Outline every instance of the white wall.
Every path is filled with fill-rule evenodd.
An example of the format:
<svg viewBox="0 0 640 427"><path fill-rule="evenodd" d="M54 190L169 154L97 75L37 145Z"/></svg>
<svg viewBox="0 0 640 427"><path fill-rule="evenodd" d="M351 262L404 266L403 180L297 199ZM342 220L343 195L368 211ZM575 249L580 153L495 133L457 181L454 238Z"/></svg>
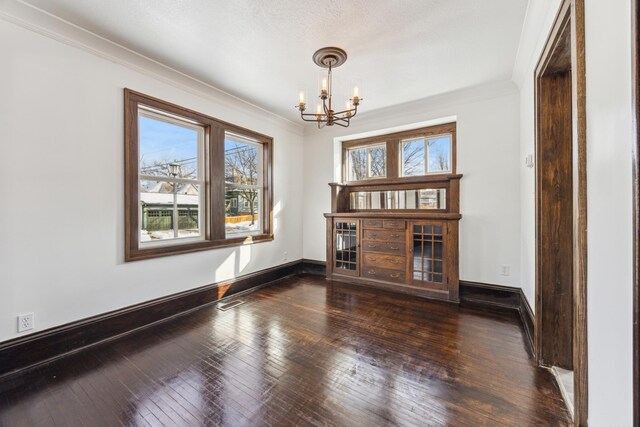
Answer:
<svg viewBox="0 0 640 427"><path fill-rule="evenodd" d="M586 24L587 126L588 268L589 411L590 426L624 426L632 424L632 203L631 148L632 144L631 121L631 63L630 0L619 0L612 2L586 1L585 20Z"/></svg>
<svg viewBox="0 0 640 427"><path fill-rule="evenodd" d="M284 263L283 252L288 251L288 261L302 258L300 201L302 197L302 128L274 116L136 56L84 34L82 43L90 49L100 44L111 52L95 55L66 43L75 44L64 36L59 37L64 43L0 19L0 50L2 57L0 74L0 201L0 341L16 336L17 314L34 311L37 329L44 329L111 310ZM123 91L126 87L169 101L271 136L274 140L274 195L275 241L243 247L229 248L127 263L123 262L124 235L123 180L124 170ZM75 30L54 22L51 31L65 32Z"/></svg>
<svg viewBox="0 0 640 427"><path fill-rule="evenodd" d="M304 258L325 260L325 220L322 214L330 211L330 192L328 183L334 181L334 157L333 138L390 128L452 116L457 116L457 172L464 174L461 184L460 261L460 279L520 287L520 272L519 145L519 98L515 84L504 82L364 114L355 119L349 128L318 129L311 127L305 128L304 179ZM501 264L511 265L511 276L499 276L499 268ZM361 107L366 112L366 102Z"/></svg>
<svg viewBox="0 0 640 427"><path fill-rule="evenodd" d="M521 258L521 275L520 282L524 293L531 307L535 312L535 168L530 168L525 166L524 160L527 155L533 155L535 160L534 140L535 136L534 112L534 83L533 78L536 65L554 21L558 9L560 4L560 0L548 0L536 4L546 4L538 10L538 16L532 16L536 10L531 10L531 1L525 25L528 37L522 36L520 56L526 55L522 44L529 43L529 48L526 52L527 58L518 58L522 63L520 74L514 77L520 85L520 156L522 160L520 164L521 238L520 254ZM518 72L517 67L514 75ZM535 17L537 21L532 22Z"/></svg>
<svg viewBox="0 0 640 427"><path fill-rule="evenodd" d="M620 0L612 2L586 1L587 152L588 264L588 291L589 421L590 426L632 426L632 288L631 115L631 67L630 0ZM560 4L560 0L534 1L537 10L529 11L528 16L537 15L537 22L528 31L535 38L529 44L535 47L517 64L514 76L520 85L521 95L521 157L534 152L534 114L533 71ZM521 168L522 285L530 302L534 303L534 239L535 235L534 210L534 174L532 169Z"/></svg>

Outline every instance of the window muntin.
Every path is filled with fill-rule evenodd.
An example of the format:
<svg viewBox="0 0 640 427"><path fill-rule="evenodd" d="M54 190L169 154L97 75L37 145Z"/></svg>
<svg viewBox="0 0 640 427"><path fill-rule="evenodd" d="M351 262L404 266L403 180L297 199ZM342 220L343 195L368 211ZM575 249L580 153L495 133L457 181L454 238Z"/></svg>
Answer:
<svg viewBox="0 0 640 427"><path fill-rule="evenodd" d="M452 134L445 134L439 135L401 140L400 143L400 176L405 177L442 173L450 173L452 170Z"/></svg>
<svg viewBox="0 0 640 427"><path fill-rule="evenodd" d="M166 243L178 239L203 240L202 217L204 178L204 127L193 123L189 120L166 114L140 106L138 110L139 170L138 178L139 222L139 243L143 246Z"/></svg>
<svg viewBox="0 0 640 427"><path fill-rule="evenodd" d="M225 230L226 238L252 234L258 234L262 232L262 225L263 163L263 146L258 141L230 132L225 132Z"/></svg>
<svg viewBox="0 0 640 427"><path fill-rule="evenodd" d="M359 181L378 178L383 178L387 176L386 164L387 162L386 143L374 144L352 148L346 150L347 164L348 181Z"/></svg>

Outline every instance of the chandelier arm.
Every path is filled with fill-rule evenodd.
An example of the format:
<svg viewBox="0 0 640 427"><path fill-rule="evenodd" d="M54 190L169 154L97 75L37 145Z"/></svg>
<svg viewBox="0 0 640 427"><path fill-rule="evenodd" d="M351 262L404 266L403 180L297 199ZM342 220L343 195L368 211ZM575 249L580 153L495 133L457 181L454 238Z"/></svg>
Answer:
<svg viewBox="0 0 640 427"><path fill-rule="evenodd" d="M319 114L306 113L302 113L301 111L301 118L305 121L313 122L320 121L325 121L327 120L323 118L324 116L325 115L320 115L320 120L318 120L318 118ZM312 119L308 119L308 117L312 117Z"/></svg>
<svg viewBox="0 0 640 427"><path fill-rule="evenodd" d="M345 128L349 126L349 124L350 124L348 120L346 120L346 124L344 124L339 121L334 121L334 124L338 125L342 127L346 127Z"/></svg>
<svg viewBox="0 0 640 427"><path fill-rule="evenodd" d="M326 122L326 120L311 119L307 119L303 117L302 120L306 122Z"/></svg>

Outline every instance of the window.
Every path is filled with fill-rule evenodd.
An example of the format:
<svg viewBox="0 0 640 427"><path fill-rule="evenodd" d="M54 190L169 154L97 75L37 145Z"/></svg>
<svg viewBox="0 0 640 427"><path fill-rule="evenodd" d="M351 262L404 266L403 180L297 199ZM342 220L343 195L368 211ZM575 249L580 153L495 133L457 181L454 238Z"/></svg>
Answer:
<svg viewBox="0 0 640 427"><path fill-rule="evenodd" d="M451 155L452 137L450 134L402 140L400 143L400 152L401 176L418 176L436 173L446 173L451 172Z"/></svg>
<svg viewBox="0 0 640 427"><path fill-rule="evenodd" d="M271 167L272 139L268 137L162 101L125 89L125 181L126 237L125 260L133 260L273 239L271 219Z"/></svg>
<svg viewBox="0 0 640 427"><path fill-rule="evenodd" d="M409 181L418 181L420 177L438 174L455 174L456 158L456 123L435 126L358 140L347 141L343 142L343 177L346 182L353 183L374 179L378 179L383 183L391 179L405 178Z"/></svg>
<svg viewBox="0 0 640 427"><path fill-rule="evenodd" d="M201 211L203 205L202 190L204 183L203 163L204 159L204 127L182 119L157 112L141 104L138 108L139 162L139 190L138 197L142 221L140 231L140 239L141 247L159 241L165 241L177 239L187 239L202 240L201 225L198 221L184 221L185 212L192 211L195 218L202 218ZM153 217L156 212L163 217L162 221L148 220L150 213ZM155 206L155 213L151 208Z"/></svg>
<svg viewBox="0 0 640 427"><path fill-rule="evenodd" d="M242 136L227 132L225 136L225 198L233 200L237 208L240 199L240 209L227 209L225 216L225 229L227 237L245 233L259 233L261 230L260 211L263 183L262 162L262 145L258 142Z"/></svg>
<svg viewBox="0 0 640 427"><path fill-rule="evenodd" d="M378 178L382 178L386 177L386 143L374 144L361 147L352 148L347 150L347 169L350 181L357 181Z"/></svg>

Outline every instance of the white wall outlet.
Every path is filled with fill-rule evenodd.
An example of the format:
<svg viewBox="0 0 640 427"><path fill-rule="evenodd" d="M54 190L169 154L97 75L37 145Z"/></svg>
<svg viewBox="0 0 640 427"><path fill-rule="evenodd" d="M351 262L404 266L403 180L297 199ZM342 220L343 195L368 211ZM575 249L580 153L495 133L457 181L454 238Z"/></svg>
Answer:
<svg viewBox="0 0 640 427"><path fill-rule="evenodd" d="M500 275L505 276L509 276L510 274L510 266L508 265L501 265L500 268Z"/></svg>
<svg viewBox="0 0 640 427"><path fill-rule="evenodd" d="M286 261L288 259L288 255L287 251L284 251L283 254L283 261Z"/></svg>
<svg viewBox="0 0 640 427"><path fill-rule="evenodd" d="M18 332L22 332L30 330L34 328L34 313L25 313L27 314L19 315L18 318Z"/></svg>

